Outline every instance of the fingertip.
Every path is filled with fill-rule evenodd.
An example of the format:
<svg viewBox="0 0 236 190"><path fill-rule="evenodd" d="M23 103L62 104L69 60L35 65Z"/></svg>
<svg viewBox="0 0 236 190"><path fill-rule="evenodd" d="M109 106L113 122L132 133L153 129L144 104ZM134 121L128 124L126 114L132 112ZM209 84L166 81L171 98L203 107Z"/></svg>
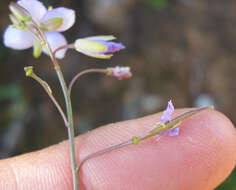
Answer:
<svg viewBox="0 0 236 190"><path fill-rule="evenodd" d="M199 113L184 121L180 127L180 135L176 137L164 137L158 142L155 137L148 139L142 143L111 152L88 161L84 164L82 172L80 176L85 186L89 189L100 189L104 190L109 189L117 190L136 189L134 190L145 189L154 190L159 189L182 190L188 189L195 190L209 190L214 188L219 184L227 177L234 167L236 158L235 149L236 145L235 130L231 122L222 114L216 111L207 110ZM124 122L98 129L95 134L91 133L85 140L88 147L80 150L82 154L95 151L123 141L135 135L139 135L150 129L160 118L160 113L140 119ZM175 113L176 116L187 110L177 110Z"/></svg>
<svg viewBox="0 0 236 190"><path fill-rule="evenodd" d="M217 111L205 110L183 121L180 127L180 135L173 137L164 136L158 141L158 137L153 137L144 141L137 145L131 145L112 152L107 153L101 156L95 157L85 162L80 173L81 190L101 190L128 190L132 189L137 190L145 189L152 190L162 189L169 190L212 190L227 177L234 167L236 160L236 131L229 119ZM0 162L0 182L0 189L50 189L56 189L61 190L68 189L72 189L72 178L70 166L69 149L68 140L57 145L36 152L5 160ZM81 160L89 154L94 152L122 142L136 136L141 135L153 128L153 125L160 120L161 113L138 119L108 125L97 129L76 138L77 158ZM189 110L187 109L175 110L174 117Z"/></svg>

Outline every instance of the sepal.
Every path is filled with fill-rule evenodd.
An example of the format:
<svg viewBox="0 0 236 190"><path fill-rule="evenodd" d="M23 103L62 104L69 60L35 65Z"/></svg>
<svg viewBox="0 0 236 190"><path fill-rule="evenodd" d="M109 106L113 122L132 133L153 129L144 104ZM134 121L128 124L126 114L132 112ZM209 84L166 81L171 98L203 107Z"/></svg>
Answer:
<svg viewBox="0 0 236 190"><path fill-rule="evenodd" d="M24 8L16 3L12 2L11 2L9 6L9 8L13 15L20 21L27 22L27 21L31 21L32 18L31 17L30 13Z"/></svg>

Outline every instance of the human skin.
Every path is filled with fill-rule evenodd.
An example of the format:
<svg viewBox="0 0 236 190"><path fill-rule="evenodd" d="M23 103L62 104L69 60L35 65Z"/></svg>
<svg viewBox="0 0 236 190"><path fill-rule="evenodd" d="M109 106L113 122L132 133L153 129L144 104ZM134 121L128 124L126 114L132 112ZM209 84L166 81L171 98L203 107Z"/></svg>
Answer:
<svg viewBox="0 0 236 190"><path fill-rule="evenodd" d="M222 114L218 112L210 110L204 110L183 121L180 127L180 135L172 137L164 136L158 140L158 137L153 137L141 142L137 145L132 145L92 158L84 163L79 174L80 180L80 190L191 190L212 190L221 183L228 176L235 166L236 160L236 130L230 121ZM72 190L72 176L70 167L69 146L68 141L63 142L49 147L42 150L3 160L0 161L0 190ZM88 154L119 143L149 131L155 123L159 121L161 113L138 119L111 124L96 129L76 138L76 142L77 160L84 158ZM175 111L173 118L184 112L190 109L180 109Z"/></svg>

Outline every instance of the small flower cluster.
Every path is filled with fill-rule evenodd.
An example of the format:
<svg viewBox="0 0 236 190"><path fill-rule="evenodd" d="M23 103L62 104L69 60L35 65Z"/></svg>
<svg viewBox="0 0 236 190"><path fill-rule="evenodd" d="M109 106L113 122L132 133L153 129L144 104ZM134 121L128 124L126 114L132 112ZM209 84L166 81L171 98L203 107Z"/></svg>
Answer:
<svg viewBox="0 0 236 190"><path fill-rule="evenodd" d="M52 91L48 83L35 74L32 66L25 67L26 76L33 78L43 87L60 113L68 130L69 135L72 166L73 181L74 189L78 189L78 170L84 161L98 155L132 144L137 144L141 141L152 136L168 134L170 136L175 136L179 134L178 124L187 117L171 120L171 117L174 111L174 107L171 101L168 102L168 105L155 129L145 135L139 137L135 137L127 143L127 142L122 143L88 156L83 159L77 168L74 143L74 131L72 107L70 94L73 84L81 75L93 72L104 73L109 76L115 77L120 80L130 78L132 74L129 67L110 67L106 69L88 69L80 72L73 78L68 88L66 84L57 59L63 59L68 49L74 49L83 54L94 58L109 59L114 55L112 54L126 48L122 43L113 42L116 38L112 35L102 35L76 39L72 44L68 44L67 40L61 32L66 31L74 25L76 16L74 10L63 7L54 8L50 7L47 9L39 0L18 0L17 3L10 3L9 7L11 12L9 16L12 23L4 32L4 45L10 48L21 50L33 47L33 54L35 58L38 58L42 52L50 56L60 82L66 103L67 113L66 115L64 111L53 95ZM189 113L189 116L194 113Z"/></svg>
<svg viewBox="0 0 236 190"><path fill-rule="evenodd" d="M125 47L122 43L110 42L116 38L112 35L102 36L96 36L78 39L74 43L69 45L65 37L60 33L65 31L72 27L75 22L75 14L74 10L63 7L53 8L46 9L46 8L40 1L36 0L20 0L15 3L11 3L9 7L12 13L9 16L13 24L7 27L6 31L4 33L4 42L5 46L13 49L22 50L34 47L34 57L39 57L42 52L49 54L47 47L44 47L45 42L46 39L52 51L56 51L55 54L56 58L61 59L65 56L67 49L72 47L79 52L94 58L108 59L112 57L113 53L121 50L125 48ZM42 31L45 35L45 40L41 35Z"/></svg>
<svg viewBox="0 0 236 190"><path fill-rule="evenodd" d="M38 28L43 31L50 46L54 50L61 46L67 45L67 41L64 36L60 33L65 31L72 27L75 21L75 14L74 10L62 7L47 10L45 6L41 2L37 0L20 0L15 3L11 3L9 7L12 13L10 17L13 23L13 25L8 26L4 34L4 45L13 49L22 50L34 47L35 57L40 56L42 50L45 54L49 54L46 48L41 48L41 42L44 40L40 38L40 34ZM56 57L60 59L64 57L67 49L63 49L56 53Z"/></svg>

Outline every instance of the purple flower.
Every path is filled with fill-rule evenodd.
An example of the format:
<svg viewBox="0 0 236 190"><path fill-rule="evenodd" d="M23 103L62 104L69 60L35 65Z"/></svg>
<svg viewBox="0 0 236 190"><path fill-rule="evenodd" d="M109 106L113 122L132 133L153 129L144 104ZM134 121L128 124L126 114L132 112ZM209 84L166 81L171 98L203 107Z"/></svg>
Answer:
<svg viewBox="0 0 236 190"><path fill-rule="evenodd" d="M171 100L168 102L168 104L166 110L164 111L162 115L160 120L162 123L166 123L170 121L171 119L171 115L172 115L174 111L174 107Z"/></svg>
<svg viewBox="0 0 236 190"><path fill-rule="evenodd" d="M168 132L168 136L177 136L179 133L179 127L175 127L177 128L172 129L169 131Z"/></svg>
<svg viewBox="0 0 236 190"><path fill-rule="evenodd" d="M62 7L57 8L48 10L46 8L40 1L36 0L18 0L17 4L26 9L30 14L32 18L35 22L45 33L46 38L53 51L59 47L67 44L65 37L60 33L67 30L74 24L75 20L75 14L74 10ZM24 29L13 27L13 25L9 25L5 31L3 37L5 46L14 49L21 50L30 48L34 46L39 43L38 41L31 33ZM64 57L67 49L63 49L56 52L56 57L60 59ZM42 51L48 55L47 49L43 48ZM30 22L25 22L26 25L30 24Z"/></svg>
<svg viewBox="0 0 236 190"><path fill-rule="evenodd" d="M112 57L113 53L114 53L121 50L125 48L125 46L121 43L114 42L110 41L115 39L115 37L111 35L106 35L104 36L96 36L79 39L76 40L74 45L75 49L81 53L82 53L91 57L99 58L104 59L108 59Z"/></svg>
<svg viewBox="0 0 236 190"><path fill-rule="evenodd" d="M171 117L174 111L174 107L171 100L168 103L166 110L164 111L162 115L160 120L161 122L166 124L167 123L171 121ZM167 133L168 133L169 136L177 136L179 133L179 129L178 127L174 127L176 128L169 130L171 131L165 131L160 134L163 135Z"/></svg>
<svg viewBox="0 0 236 190"><path fill-rule="evenodd" d="M116 77L120 80L125 79L132 77L132 73L130 72L130 68L128 67L122 67L116 66L118 67L108 68L107 71L107 75Z"/></svg>

